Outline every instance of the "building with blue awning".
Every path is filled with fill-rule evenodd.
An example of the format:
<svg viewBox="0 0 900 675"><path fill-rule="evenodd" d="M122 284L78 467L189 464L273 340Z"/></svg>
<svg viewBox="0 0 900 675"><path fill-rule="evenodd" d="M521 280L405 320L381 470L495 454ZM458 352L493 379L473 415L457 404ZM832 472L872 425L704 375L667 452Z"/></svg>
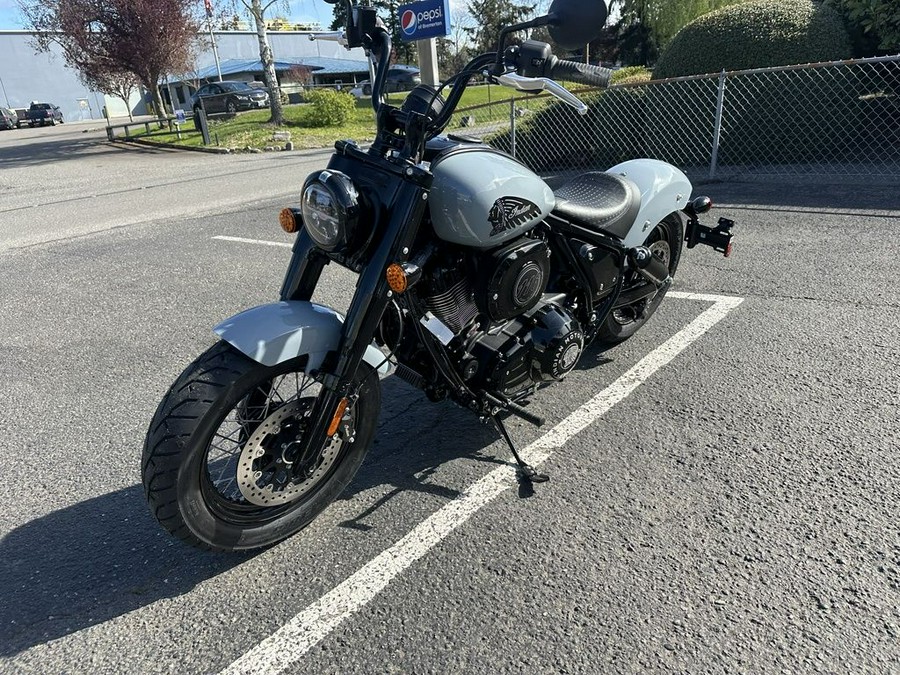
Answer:
<svg viewBox="0 0 900 675"><path fill-rule="evenodd" d="M5 66L0 73L0 104L13 109L28 107L31 101L51 102L60 107L66 120L102 119L104 108L113 117L146 112L147 93L136 92L128 102L95 91L81 82L76 71L67 66L60 49L54 45L49 52L36 52L33 46L34 32L25 30L0 30L0 65ZM317 85L349 85L368 78L368 65L362 48L348 50L336 43L319 40L311 41L309 31L270 31L268 37L276 62L276 71L280 81ZM251 82L263 80L257 37L255 31L214 31L224 78ZM197 55L195 70L187 73L173 74L160 86L165 99L173 98L177 108L187 106L193 91L207 81L218 79L212 49L208 47Z"/></svg>

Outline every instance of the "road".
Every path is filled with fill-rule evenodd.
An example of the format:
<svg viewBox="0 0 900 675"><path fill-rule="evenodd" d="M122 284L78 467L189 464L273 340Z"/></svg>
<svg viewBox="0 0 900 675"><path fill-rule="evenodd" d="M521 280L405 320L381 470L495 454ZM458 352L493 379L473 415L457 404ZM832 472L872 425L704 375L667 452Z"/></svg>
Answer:
<svg viewBox="0 0 900 675"><path fill-rule="evenodd" d="M896 414L900 396L900 293L894 283L900 226L895 188L829 185L717 184L702 186L739 225L734 258L687 250L677 277L677 290L640 334L614 351L588 353L563 385L542 391L532 406L551 422L541 430L514 421L513 434L531 452L544 452L550 480L529 496L516 491L504 446L471 415L448 404L435 405L394 377L385 379L377 442L347 493L301 534L257 554L201 554L170 538L149 516L140 486L139 459L146 426L169 383L213 338L209 327L238 310L276 298L290 248L215 238L221 236L290 244L276 224L277 209L294 198L306 173L327 161L322 154L218 156L108 146L96 132L68 126L0 133L0 355L0 445L4 498L0 504L0 673L216 673L224 671L309 673L390 672L892 672L900 661L900 432ZM330 266L316 298L343 309L353 291L353 275Z"/></svg>

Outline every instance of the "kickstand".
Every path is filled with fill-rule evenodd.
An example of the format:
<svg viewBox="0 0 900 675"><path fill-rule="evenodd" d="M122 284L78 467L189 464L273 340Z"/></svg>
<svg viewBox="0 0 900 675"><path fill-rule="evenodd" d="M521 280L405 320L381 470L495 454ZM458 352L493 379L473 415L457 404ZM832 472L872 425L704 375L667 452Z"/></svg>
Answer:
<svg viewBox="0 0 900 675"><path fill-rule="evenodd" d="M543 473L539 473L532 467L523 461L502 421L493 412L490 416L494 424L508 445L513 455L518 466L517 476L520 483L542 483L549 481L549 476Z"/></svg>

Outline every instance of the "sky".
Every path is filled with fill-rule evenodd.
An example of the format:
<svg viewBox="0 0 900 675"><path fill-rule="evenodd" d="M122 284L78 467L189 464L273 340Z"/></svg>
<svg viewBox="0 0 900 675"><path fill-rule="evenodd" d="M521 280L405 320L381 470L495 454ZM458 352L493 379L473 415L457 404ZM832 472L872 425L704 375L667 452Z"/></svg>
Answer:
<svg viewBox="0 0 900 675"><path fill-rule="evenodd" d="M333 16L332 5L328 4L322 0L290 0L288 16L293 22L320 22L326 29L330 24ZM24 26L15 0L0 0L0 30L22 29ZM278 9L273 15L282 14L284 10ZM221 4L213 0L214 7Z"/></svg>

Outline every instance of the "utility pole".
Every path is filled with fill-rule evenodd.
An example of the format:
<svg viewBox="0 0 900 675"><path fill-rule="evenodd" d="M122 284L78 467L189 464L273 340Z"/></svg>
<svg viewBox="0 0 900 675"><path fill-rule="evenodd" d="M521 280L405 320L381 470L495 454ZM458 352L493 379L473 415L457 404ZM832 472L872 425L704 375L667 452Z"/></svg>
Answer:
<svg viewBox="0 0 900 675"><path fill-rule="evenodd" d="M9 101L8 96L5 89L5 86L3 85L2 78L0 78L0 89L2 89L4 98L5 98L7 104L7 108L12 108Z"/></svg>
<svg viewBox="0 0 900 675"><path fill-rule="evenodd" d="M417 41L418 62L420 71L420 75L422 83L431 85L437 87L440 81L439 76L437 50L435 37L430 39Z"/></svg>

